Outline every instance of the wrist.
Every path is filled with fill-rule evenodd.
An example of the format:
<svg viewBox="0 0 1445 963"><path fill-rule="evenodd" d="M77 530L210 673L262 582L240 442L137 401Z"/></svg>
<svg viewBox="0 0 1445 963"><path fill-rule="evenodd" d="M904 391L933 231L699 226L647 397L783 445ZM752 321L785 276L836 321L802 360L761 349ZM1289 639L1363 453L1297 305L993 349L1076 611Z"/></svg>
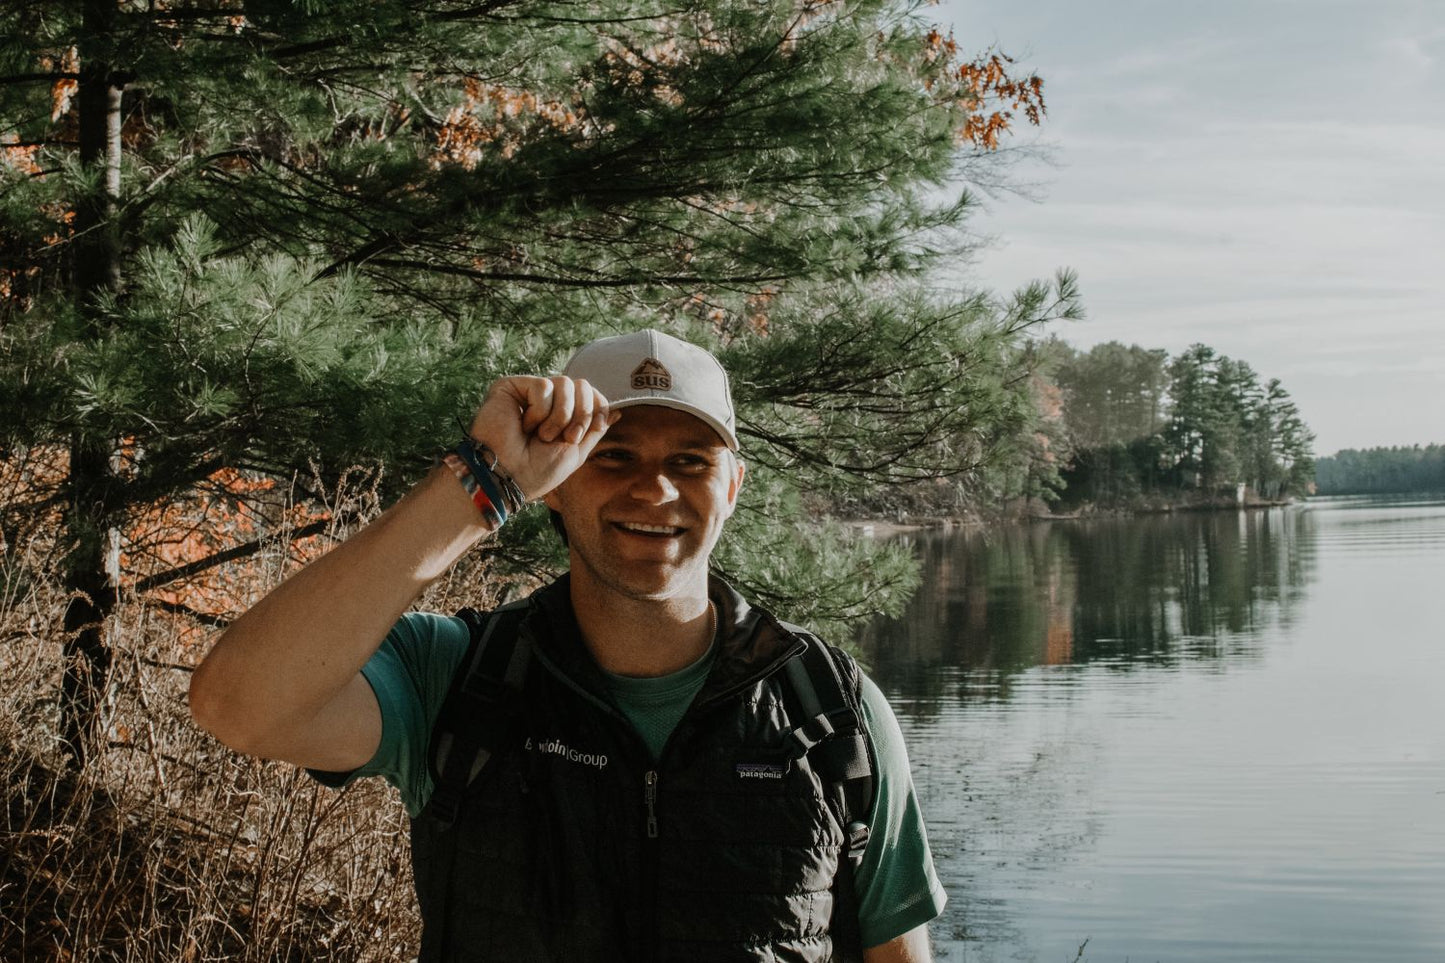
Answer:
<svg viewBox="0 0 1445 963"><path fill-rule="evenodd" d="M441 462L461 485L469 500L485 521L489 529L494 531L504 524L507 516L505 510L488 489L480 484L477 470L455 451L450 451L441 456Z"/></svg>
<svg viewBox="0 0 1445 963"><path fill-rule="evenodd" d="M492 530L501 527L510 516L522 510L526 504L526 496L511 474L500 464L496 455L489 446L467 434L458 445L444 453L440 460L456 478L475 507Z"/></svg>

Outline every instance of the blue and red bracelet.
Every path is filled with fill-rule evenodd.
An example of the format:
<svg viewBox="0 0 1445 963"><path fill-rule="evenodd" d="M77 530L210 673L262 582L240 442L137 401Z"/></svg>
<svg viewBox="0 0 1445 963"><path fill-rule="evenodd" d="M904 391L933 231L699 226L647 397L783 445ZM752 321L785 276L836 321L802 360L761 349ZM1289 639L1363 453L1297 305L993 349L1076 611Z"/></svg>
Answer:
<svg viewBox="0 0 1445 963"><path fill-rule="evenodd" d="M445 454L441 459L460 481L473 503L494 530L501 527L506 518L505 509L500 509L489 497L484 489L479 485L476 475L461 457L454 451Z"/></svg>
<svg viewBox="0 0 1445 963"><path fill-rule="evenodd" d="M494 528L500 527L509 516L520 511L526 504L525 496L511 475L500 466L496 454L487 446L468 436L441 458L463 485L472 501Z"/></svg>

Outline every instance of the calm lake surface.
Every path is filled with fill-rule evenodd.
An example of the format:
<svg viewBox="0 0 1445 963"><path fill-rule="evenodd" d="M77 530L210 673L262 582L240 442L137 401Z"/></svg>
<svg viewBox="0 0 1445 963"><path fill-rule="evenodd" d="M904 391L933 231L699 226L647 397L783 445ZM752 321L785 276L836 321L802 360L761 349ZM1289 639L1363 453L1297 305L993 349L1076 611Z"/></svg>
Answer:
<svg viewBox="0 0 1445 963"><path fill-rule="evenodd" d="M1445 498L1321 498L1287 509L1034 524L990 532L930 533L912 538L925 566L925 586L902 619L869 627L862 644L903 725L949 907L933 928L940 960L1125 963L1445 961Z"/></svg>

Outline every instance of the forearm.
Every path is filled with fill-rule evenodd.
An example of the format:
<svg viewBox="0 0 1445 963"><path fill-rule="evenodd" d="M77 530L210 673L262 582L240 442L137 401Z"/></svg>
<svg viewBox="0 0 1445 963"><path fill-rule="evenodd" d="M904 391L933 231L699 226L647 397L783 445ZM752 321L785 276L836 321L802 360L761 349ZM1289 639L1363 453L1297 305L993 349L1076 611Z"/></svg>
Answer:
<svg viewBox="0 0 1445 963"><path fill-rule="evenodd" d="M864 963L929 963L933 959L927 926L923 925L916 928L886 943L864 949Z"/></svg>
<svg viewBox="0 0 1445 963"><path fill-rule="evenodd" d="M440 467L373 523L278 587L225 631L191 679L191 710L198 723L226 744L245 753L321 768L352 768L364 764L381 737L379 704L359 672L413 599L488 530L484 517L453 473ZM520 376L500 379L490 389L472 424L471 437L484 440L526 497L539 498L576 470L615 419L602 396L581 380Z"/></svg>
<svg viewBox="0 0 1445 963"><path fill-rule="evenodd" d="M423 589L487 532L482 517L451 473L440 468L363 530L285 581L227 629L192 677L191 707L199 723L230 746L257 755L283 758L293 733L302 732L352 681L396 621Z"/></svg>

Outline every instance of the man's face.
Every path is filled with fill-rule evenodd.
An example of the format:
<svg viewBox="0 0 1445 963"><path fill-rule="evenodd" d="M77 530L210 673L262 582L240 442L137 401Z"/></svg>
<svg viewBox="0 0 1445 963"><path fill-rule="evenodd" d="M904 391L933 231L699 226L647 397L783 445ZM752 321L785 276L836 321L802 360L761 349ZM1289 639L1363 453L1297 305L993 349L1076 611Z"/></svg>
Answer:
<svg viewBox="0 0 1445 963"><path fill-rule="evenodd" d="M657 600L706 593L708 557L736 503L744 469L713 429L692 414L664 407L645 405L625 408L582 466L543 500L561 515L568 535L573 577L633 599Z"/></svg>

